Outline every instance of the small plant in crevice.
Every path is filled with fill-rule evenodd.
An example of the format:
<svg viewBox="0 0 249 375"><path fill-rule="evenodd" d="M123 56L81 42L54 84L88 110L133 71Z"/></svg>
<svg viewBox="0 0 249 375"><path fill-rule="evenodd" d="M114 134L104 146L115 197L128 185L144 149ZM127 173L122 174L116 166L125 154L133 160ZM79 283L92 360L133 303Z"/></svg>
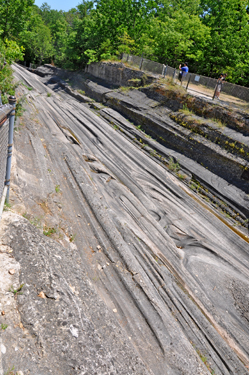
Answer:
<svg viewBox="0 0 249 375"><path fill-rule="evenodd" d="M60 193L61 192L60 185L56 185L55 187L55 191L56 193Z"/></svg>
<svg viewBox="0 0 249 375"><path fill-rule="evenodd" d="M33 217L29 219L29 222L34 226L40 229L41 227L42 229L41 220L41 219L37 217Z"/></svg>
<svg viewBox="0 0 249 375"><path fill-rule="evenodd" d="M27 102L26 97L26 95L24 95L19 99L17 100L15 112L15 118L20 117L22 116L25 110L24 106L25 105L23 104Z"/></svg>
<svg viewBox="0 0 249 375"><path fill-rule="evenodd" d="M5 202L3 211L9 211L7 210L11 209L11 204L7 202Z"/></svg>
<svg viewBox="0 0 249 375"><path fill-rule="evenodd" d="M70 242L74 242L76 237L76 234L74 234L70 236L69 239Z"/></svg>
<svg viewBox="0 0 249 375"><path fill-rule="evenodd" d="M51 228L51 227L44 226L43 233L44 235L50 237L57 232L55 228Z"/></svg>
<svg viewBox="0 0 249 375"><path fill-rule="evenodd" d="M2 322L1 327L2 331L3 330L7 329L8 325L7 324L3 324Z"/></svg>
<svg viewBox="0 0 249 375"><path fill-rule="evenodd" d="M185 114L186 115L191 115L194 113L190 110L189 110L188 106L185 104L184 104L182 109L179 110L179 112L181 112Z"/></svg>
<svg viewBox="0 0 249 375"><path fill-rule="evenodd" d="M8 369L7 372L4 373L4 375L14 375L17 373L13 371L15 370L15 369L14 365L13 367Z"/></svg>
<svg viewBox="0 0 249 375"><path fill-rule="evenodd" d="M129 85L130 83L132 87L137 87L141 86L141 79L137 78L133 78L129 80L128 79Z"/></svg>
<svg viewBox="0 0 249 375"><path fill-rule="evenodd" d="M48 92L47 95L47 97L51 97L52 94Z"/></svg>
<svg viewBox="0 0 249 375"><path fill-rule="evenodd" d="M118 88L120 89L119 90L122 92L126 92L130 90L132 88L128 86L122 86Z"/></svg>
<svg viewBox="0 0 249 375"><path fill-rule="evenodd" d="M177 173L177 175L181 180L185 180L186 179L186 175L180 174L182 173Z"/></svg>
<svg viewBox="0 0 249 375"><path fill-rule="evenodd" d="M168 166L169 170L173 171L174 172L178 172L180 170L180 166L178 162L174 162L174 160L171 156L169 159Z"/></svg>
<svg viewBox="0 0 249 375"><path fill-rule="evenodd" d="M22 284L16 289L15 290L13 286L10 287L9 292L11 292L15 295L18 295L23 294L21 291L25 284Z"/></svg>

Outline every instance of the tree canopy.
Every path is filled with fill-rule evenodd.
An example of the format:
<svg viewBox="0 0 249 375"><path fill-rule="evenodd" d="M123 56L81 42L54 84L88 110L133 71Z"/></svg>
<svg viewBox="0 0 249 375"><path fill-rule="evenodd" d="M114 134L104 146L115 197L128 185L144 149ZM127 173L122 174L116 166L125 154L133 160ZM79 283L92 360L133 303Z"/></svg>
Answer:
<svg viewBox="0 0 249 375"><path fill-rule="evenodd" d="M24 46L25 61L39 64L52 61L59 66L72 69L82 68L88 63L105 59L116 58L123 52L139 55L143 54L147 58L176 67L182 62L187 61L192 72L215 77L221 72L226 72L230 82L249 86L249 0L96 0L92 1L84 0L77 7L65 12L52 9L46 2L39 8L33 4L34 0L0 0L0 38L5 45L7 40L14 40L19 47Z"/></svg>

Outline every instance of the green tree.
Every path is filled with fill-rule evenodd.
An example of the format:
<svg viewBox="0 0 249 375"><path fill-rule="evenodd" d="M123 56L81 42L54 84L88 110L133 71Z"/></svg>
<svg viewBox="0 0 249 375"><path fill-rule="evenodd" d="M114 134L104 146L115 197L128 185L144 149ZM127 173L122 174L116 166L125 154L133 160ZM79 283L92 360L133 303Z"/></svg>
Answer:
<svg viewBox="0 0 249 375"><path fill-rule="evenodd" d="M26 24L25 28L19 35L20 38L25 49L25 59L40 64L45 61L49 59L53 54L53 49L51 33L49 27L45 25L41 17L37 14L33 13L30 19Z"/></svg>
<svg viewBox="0 0 249 375"><path fill-rule="evenodd" d="M1 38L4 40L6 38L10 39L17 38L19 34L23 29L26 22L31 13L32 9L32 5L34 4L34 0L0 0L0 30L2 30Z"/></svg>
<svg viewBox="0 0 249 375"><path fill-rule="evenodd" d="M225 0L221 1L213 0L201 0L202 17L203 23L209 27L211 31L211 42L206 49L206 67L203 67L203 72L208 75L215 75L224 70L227 72L231 80L235 82L239 82L243 83L243 78L248 71L249 29L249 19L248 10L249 4L248 0Z"/></svg>
<svg viewBox="0 0 249 375"><path fill-rule="evenodd" d="M23 59L23 47L20 48L15 41L6 40L3 42L0 38L0 90L2 94L2 99L3 103L7 103L7 98L6 94L14 95L14 87L13 82L12 70L10 66L14 61Z"/></svg>

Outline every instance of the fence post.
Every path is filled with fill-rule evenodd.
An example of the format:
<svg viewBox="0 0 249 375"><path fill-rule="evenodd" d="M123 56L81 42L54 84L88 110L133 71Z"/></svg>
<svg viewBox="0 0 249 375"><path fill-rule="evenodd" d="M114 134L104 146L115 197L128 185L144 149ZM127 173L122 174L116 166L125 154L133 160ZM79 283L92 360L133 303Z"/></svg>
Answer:
<svg viewBox="0 0 249 375"><path fill-rule="evenodd" d="M163 63L162 75L164 75L165 65Z"/></svg>
<svg viewBox="0 0 249 375"><path fill-rule="evenodd" d="M176 68L174 68L173 77L173 82L175 77Z"/></svg>
<svg viewBox="0 0 249 375"><path fill-rule="evenodd" d="M167 70L167 66L168 67L166 64L164 71L164 78L165 78Z"/></svg>
<svg viewBox="0 0 249 375"><path fill-rule="evenodd" d="M7 161L6 172L5 185L7 185L7 191L6 202L9 203L9 195L10 183L11 163L12 154L13 144L14 124L15 118L15 114L16 100L15 96L10 96L9 99L9 105L10 103L13 107L13 108L9 116L9 127L8 146L8 152Z"/></svg>
<svg viewBox="0 0 249 375"><path fill-rule="evenodd" d="M188 88L191 77L191 74L189 74L189 78L186 86L186 91Z"/></svg>
<svg viewBox="0 0 249 375"><path fill-rule="evenodd" d="M217 86L219 85L216 84L214 92L212 99L213 100L214 100L216 92Z"/></svg>
<svg viewBox="0 0 249 375"><path fill-rule="evenodd" d="M139 69L140 71L142 69L143 59L143 52L141 57Z"/></svg>

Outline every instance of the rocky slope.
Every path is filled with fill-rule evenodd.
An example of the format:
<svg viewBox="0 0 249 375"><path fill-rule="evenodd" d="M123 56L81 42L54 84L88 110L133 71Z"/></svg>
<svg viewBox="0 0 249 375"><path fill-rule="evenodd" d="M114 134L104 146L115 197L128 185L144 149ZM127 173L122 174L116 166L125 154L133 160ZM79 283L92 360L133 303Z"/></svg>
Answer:
<svg viewBox="0 0 249 375"><path fill-rule="evenodd" d="M211 140L217 133L225 143L228 137L239 137L245 151L247 146L247 114L242 112L229 114L225 105L215 111L237 118L236 125L220 127L215 121L207 122L188 104L192 101L181 91L175 94L160 83L137 90L123 91L86 75L70 77L75 88L84 90L85 94L74 91L65 81L68 77L48 66L38 70L41 77L15 65L15 76L33 89L19 88L27 97L27 109L16 128L15 141L15 156L11 196L12 210L21 213L25 218L6 214L1 224L2 236L1 255L14 264L6 267L6 275L10 267L17 269L14 280L9 276L3 295L11 298L17 309L15 320L8 313L1 317L3 323L9 325L2 333L2 365L5 372L12 366L25 374L153 374L157 375L208 374L248 374L248 267L249 263L247 223L248 209L248 183L246 177L247 156L236 149L230 150ZM8 292L12 284L16 291L21 284L25 284L18 293ZM193 98L193 104L198 102L212 107L212 103ZM182 105L188 106L188 112L180 112ZM198 131L191 128L192 123L199 126ZM244 132L237 132L237 125Z"/></svg>

